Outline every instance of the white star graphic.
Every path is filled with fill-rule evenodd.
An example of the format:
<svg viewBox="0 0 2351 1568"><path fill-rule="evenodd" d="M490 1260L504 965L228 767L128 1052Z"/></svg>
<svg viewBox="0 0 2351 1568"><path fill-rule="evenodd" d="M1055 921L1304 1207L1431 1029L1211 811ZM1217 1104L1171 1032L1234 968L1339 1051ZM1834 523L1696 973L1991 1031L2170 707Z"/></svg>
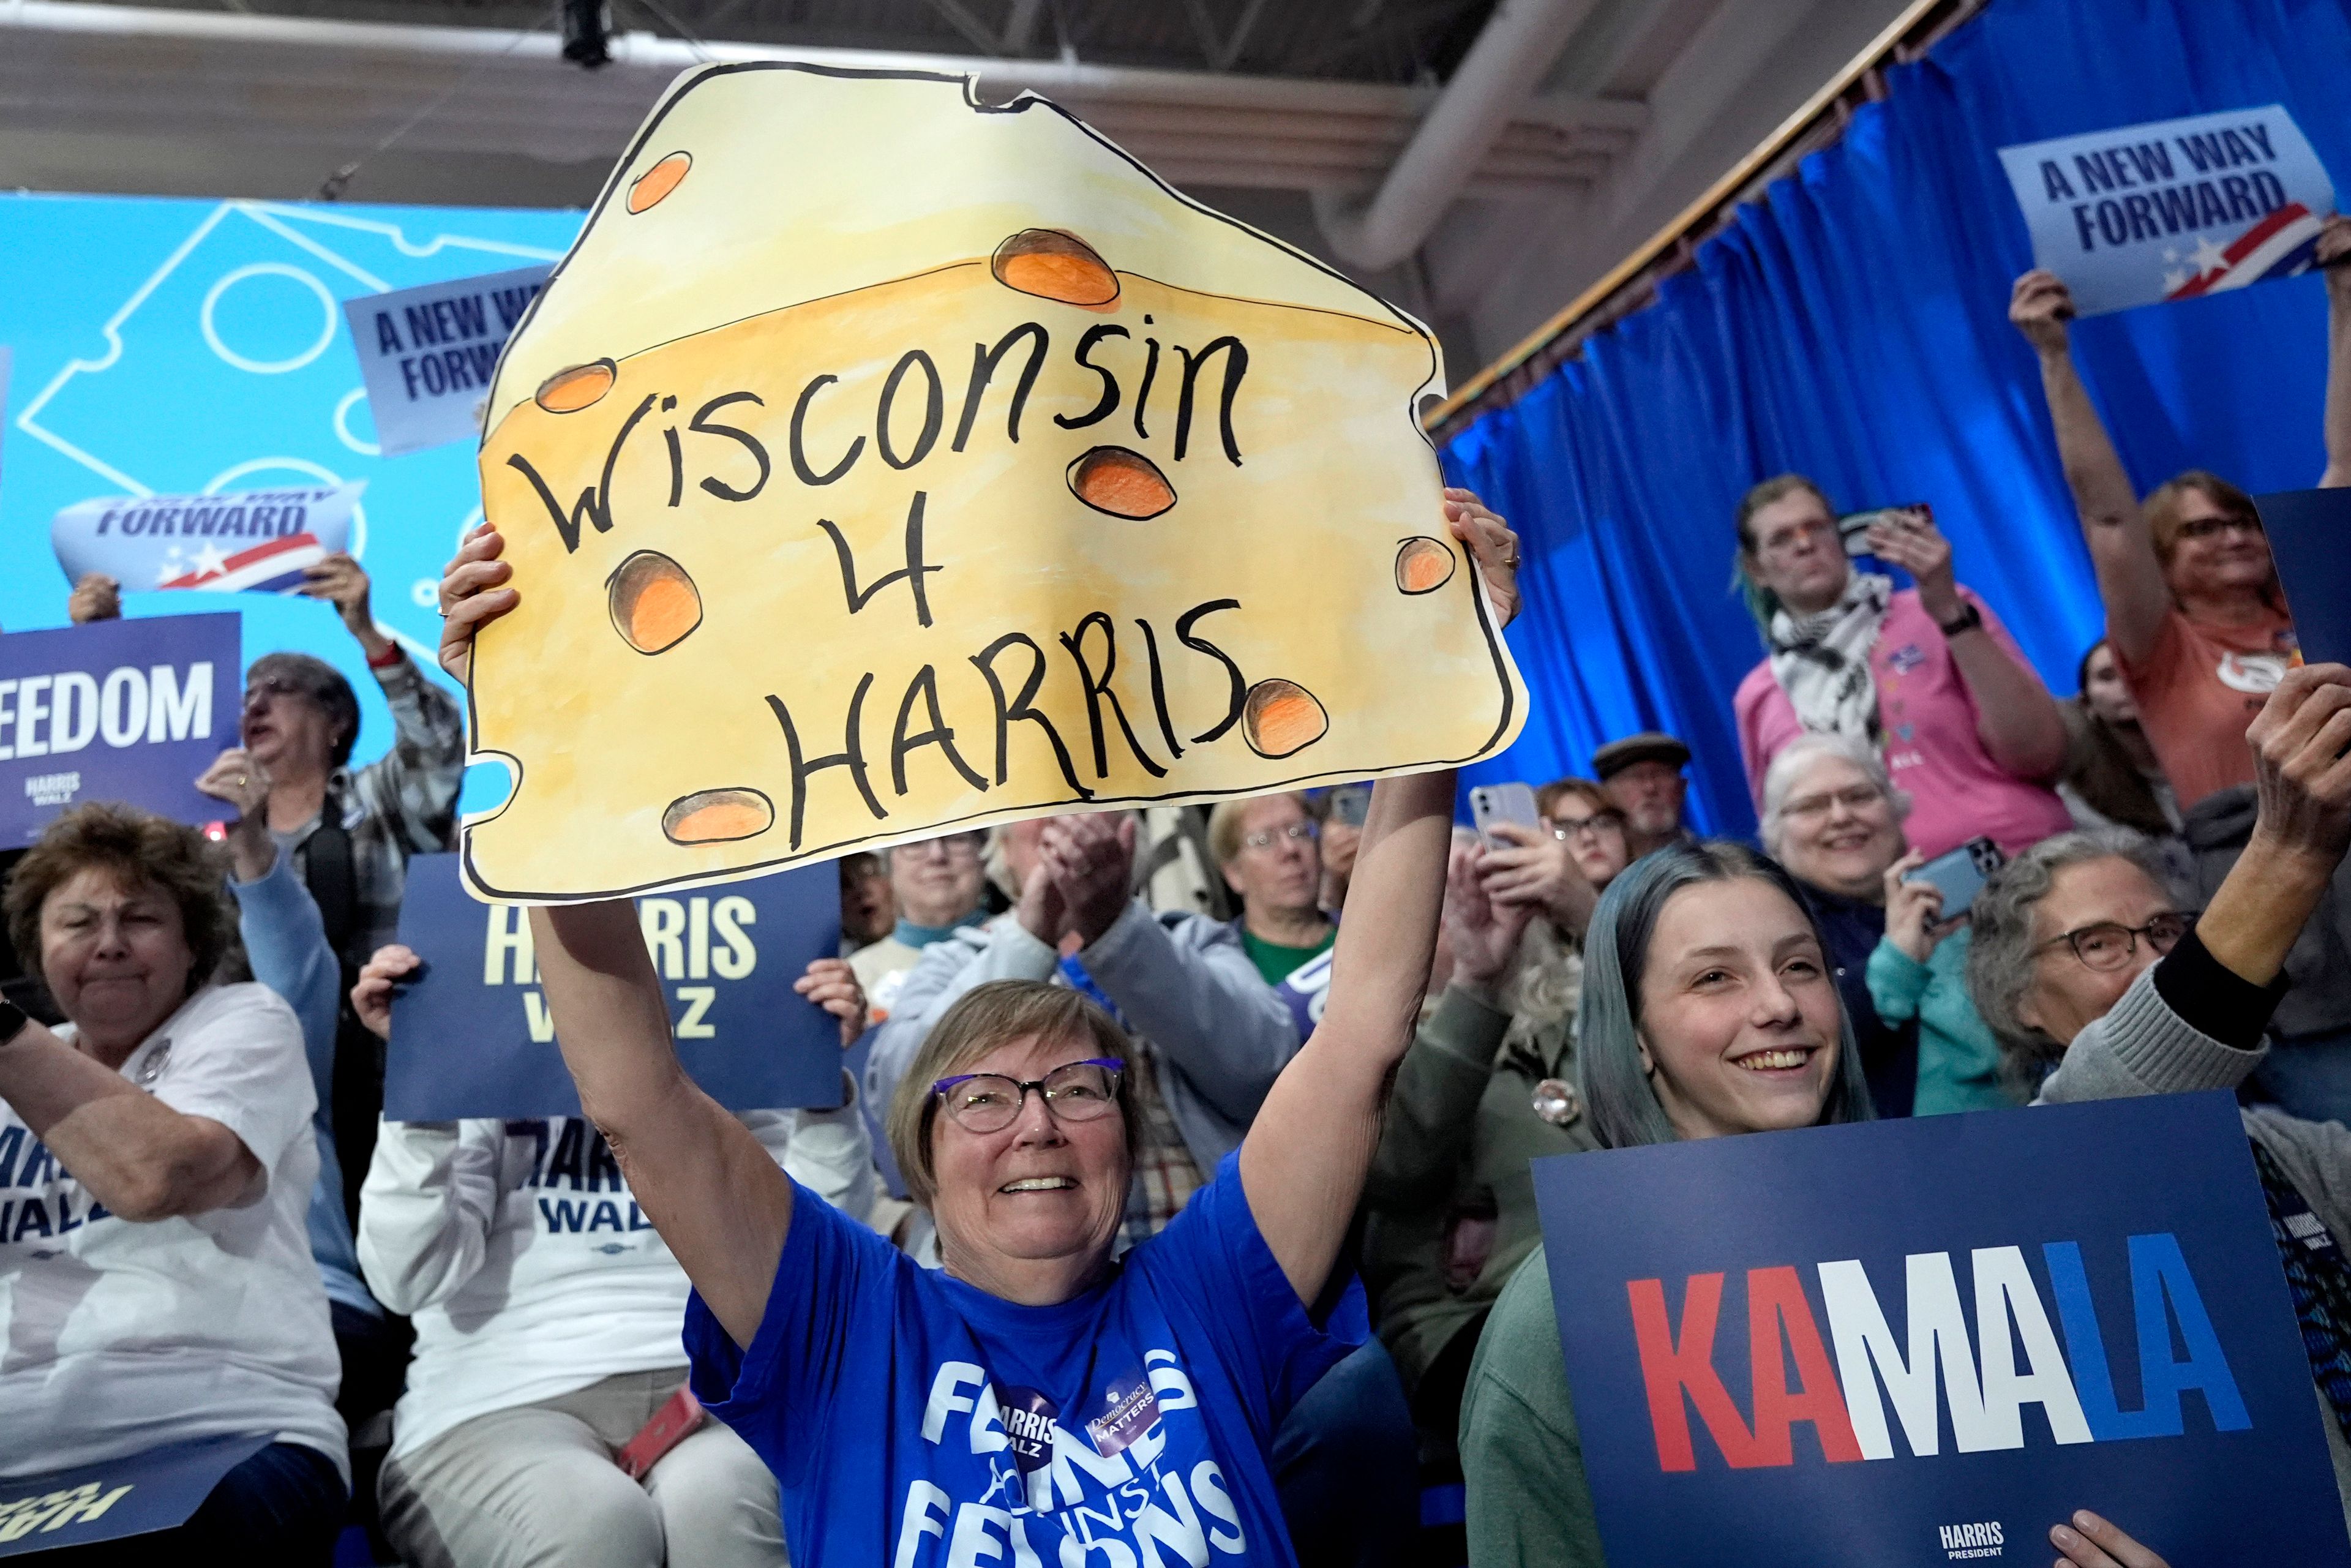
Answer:
<svg viewBox="0 0 2351 1568"><path fill-rule="evenodd" d="M2224 268L2228 266L2226 253L2209 237L2201 237L2190 256L2191 263L2200 274Z"/></svg>
<svg viewBox="0 0 2351 1568"><path fill-rule="evenodd" d="M171 581L185 570L179 547L175 544L170 549L158 569L156 580L159 586Z"/></svg>
<svg viewBox="0 0 2351 1568"><path fill-rule="evenodd" d="M227 556L214 544L207 541L194 557L193 569L200 575L214 573L225 570Z"/></svg>
<svg viewBox="0 0 2351 1568"><path fill-rule="evenodd" d="M2177 246L2167 246L2162 253L2162 259L2168 263L2177 263L2180 258L2180 254Z"/></svg>
<svg viewBox="0 0 2351 1568"><path fill-rule="evenodd" d="M2166 269L2163 275L2162 287L2167 294L2174 292L2187 283L2196 275L2185 270L2176 269Z"/></svg>

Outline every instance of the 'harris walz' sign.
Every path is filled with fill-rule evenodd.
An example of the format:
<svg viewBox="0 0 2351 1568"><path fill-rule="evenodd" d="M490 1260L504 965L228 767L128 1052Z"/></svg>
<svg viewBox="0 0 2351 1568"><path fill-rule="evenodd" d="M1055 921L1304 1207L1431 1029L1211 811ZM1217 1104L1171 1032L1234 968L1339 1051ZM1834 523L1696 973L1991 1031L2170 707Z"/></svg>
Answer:
<svg viewBox="0 0 2351 1568"><path fill-rule="evenodd" d="M2031 230L2035 263L2066 281L2080 312L2086 315L2199 297L2308 270L2322 222L2335 207L2328 173L2284 108L2270 106L2103 131L2000 149L2000 156Z"/></svg>
<svg viewBox="0 0 2351 1568"><path fill-rule="evenodd" d="M649 952L664 983L680 1058L698 1084L730 1110L839 1105L841 1100L841 1052L837 1021L791 989L811 960L839 951L839 880L833 866L822 864L710 893L641 899L637 905ZM477 903L461 888L453 853L411 858L399 928L400 940L425 960L424 973L396 998L386 1069L385 1115L395 1120L580 1115L579 1098L557 1050L554 1022L539 983L527 909L517 904Z"/></svg>
<svg viewBox="0 0 2351 1568"><path fill-rule="evenodd" d="M2047 1562L2046 1531L2083 1507L2103 1513L2174 1563L2351 1563L2311 1377L2235 1103L2219 1093L1886 1122L1548 1158L1534 1163L1564 1354L1602 1536L1613 1563L1739 1562L1751 1568L1869 1568L1982 1559ZM2095 1173L2092 1181L2051 1180L2064 1170Z"/></svg>
<svg viewBox="0 0 2351 1568"><path fill-rule="evenodd" d="M58 811L87 800L121 800L186 822L218 819L225 808L194 789L193 781L224 748L238 743L240 620L227 613L104 622L60 630L11 633L0 638L0 848L29 844Z"/></svg>

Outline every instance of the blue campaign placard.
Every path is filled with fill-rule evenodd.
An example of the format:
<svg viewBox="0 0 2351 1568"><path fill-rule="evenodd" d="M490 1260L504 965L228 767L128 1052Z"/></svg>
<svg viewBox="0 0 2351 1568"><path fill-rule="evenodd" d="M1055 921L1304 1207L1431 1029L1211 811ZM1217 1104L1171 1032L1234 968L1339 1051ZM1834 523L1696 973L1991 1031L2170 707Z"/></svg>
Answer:
<svg viewBox="0 0 2351 1568"><path fill-rule="evenodd" d="M839 877L827 862L691 894L636 901L647 944L670 1000L673 1030L681 1061L697 1083L729 1110L838 1106L842 1101L842 1057L838 1021L791 989L810 961L839 952ZM403 1122L580 1115L578 1095L561 1060L538 975L525 907L477 902L460 886L455 853L411 857L398 937L425 960L424 973L395 998L386 1065L384 1116Z"/></svg>
<svg viewBox="0 0 2351 1568"><path fill-rule="evenodd" d="M205 822L224 817L225 806L194 790L193 782L225 748L238 745L242 680L239 617L232 612L105 622L47 632L12 632L0 637L0 848L28 845L60 810L86 800L122 800L183 821Z"/></svg>
<svg viewBox="0 0 2351 1568"><path fill-rule="evenodd" d="M305 584L304 569L348 549L350 523L366 482L355 481L337 486L203 495L98 497L60 509L51 523L51 544L68 585L95 571L110 577L127 591L172 591L298 592Z"/></svg>
<svg viewBox="0 0 2351 1568"><path fill-rule="evenodd" d="M2113 1521L2173 1563L2351 1564L2314 1384L2237 1106L2223 1092L1881 1122L1551 1157L1533 1163L1569 1382L1603 1541L1612 1564L1738 1563L1744 1568L1925 1568L1957 1562L2049 1563L2048 1529L2085 1507Z"/></svg>
<svg viewBox="0 0 2351 1568"><path fill-rule="evenodd" d="M187 1441L70 1469L0 1480L0 1557L28 1554L131 1537L179 1526L190 1518L224 1475L273 1440L268 1434L243 1434Z"/></svg>
<svg viewBox="0 0 2351 1568"><path fill-rule="evenodd" d="M2294 622L2295 633L2305 663L2351 663L2351 487L2267 494L2255 499Z"/></svg>
<svg viewBox="0 0 2351 1568"><path fill-rule="evenodd" d="M2090 315L2229 290L2309 270L2322 221L2335 211L2334 184L2285 108L2271 105L2099 131L2002 148L1998 152L2028 225L2036 266L2056 273L2068 286L2080 314Z"/></svg>
<svg viewBox="0 0 2351 1568"><path fill-rule="evenodd" d="M348 297L341 303L359 359L381 455L391 456L479 435L488 380L506 340L552 272L551 265L542 264L481 276L458 278L371 296Z"/></svg>

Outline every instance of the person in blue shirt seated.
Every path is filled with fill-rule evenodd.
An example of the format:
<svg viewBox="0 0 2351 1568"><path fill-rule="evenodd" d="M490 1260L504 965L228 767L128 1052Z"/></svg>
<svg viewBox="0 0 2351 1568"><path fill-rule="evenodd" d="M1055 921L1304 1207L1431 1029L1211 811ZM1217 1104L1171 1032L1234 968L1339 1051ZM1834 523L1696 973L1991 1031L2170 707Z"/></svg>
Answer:
<svg viewBox="0 0 2351 1568"><path fill-rule="evenodd" d="M639 1201L695 1285L684 1328L695 1393L777 1471L792 1560L810 1563L1105 1563L1227 1561L1286 1567L1297 1562L1276 1498L1268 1453L1281 1416L1348 1348L1324 1331L1349 1226L1376 1142L1386 1082L1408 1045L1434 948L1456 787L1450 770L1382 781L1369 810L1350 898L1374 915L1345 925L1322 1025L1272 1086L1256 1127L1176 1221L1113 1262L1134 1134L1122 1032L1097 1005L1070 989L1023 979L977 988L930 1033L892 1109L901 1162L931 1191L945 1269L931 1272L788 1179L748 1133L684 1075L671 1040L667 1001L625 900L531 911L546 994L584 1110L607 1134ZM474 627L517 602L494 533L470 538L444 578L444 664L465 664ZM1515 611L1516 537L1465 491L1447 492L1447 521L1480 566L1499 620Z"/></svg>

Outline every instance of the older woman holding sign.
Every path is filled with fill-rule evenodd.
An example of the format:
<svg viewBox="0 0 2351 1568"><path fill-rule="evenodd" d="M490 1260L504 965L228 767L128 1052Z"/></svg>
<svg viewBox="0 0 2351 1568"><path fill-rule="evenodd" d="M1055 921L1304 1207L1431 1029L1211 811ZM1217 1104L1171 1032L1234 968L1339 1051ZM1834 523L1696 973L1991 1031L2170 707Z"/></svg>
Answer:
<svg viewBox="0 0 2351 1568"><path fill-rule="evenodd" d="M932 1191L945 1270L931 1274L784 1176L756 1139L685 1078L671 1043L665 1001L625 903L534 910L546 990L583 1106L610 1139L635 1195L697 1288L685 1329L697 1392L776 1469L794 1560L813 1563L1139 1562L1161 1555L1293 1563L1266 1455L1280 1416L1343 1351L1321 1328L1342 1248L1376 1141L1386 1080L1408 1044L1435 942L1455 782L1443 771L1380 783L1365 827L1351 896L1381 915L1343 929L1324 1021L1270 1092L1258 1126L1176 1222L1113 1263L1132 1147L1122 1033L1088 1001L1045 986L1009 981L976 991L934 1030L891 1118L905 1174ZM495 534L470 539L444 580L444 663L464 664L475 626L513 606ZM1515 611L1516 538L1470 495L1454 491L1444 507L1502 620Z"/></svg>
<svg viewBox="0 0 2351 1568"><path fill-rule="evenodd" d="M2183 812L2223 789L2254 781L2247 727L2294 656L2296 642L2261 520L2245 491L2200 467L2178 474L2141 499L2074 363L2069 325L2075 308L2067 285L2048 270L2032 270L2015 279L2009 319L2036 352L2058 452L2095 570L2111 647L2136 702L2138 719ZM2330 321L2323 487L2351 485L2351 216L2330 217L2317 241L2316 260L2327 278Z"/></svg>
<svg viewBox="0 0 2351 1568"><path fill-rule="evenodd" d="M1823 939L1796 884L1782 868L1742 846L1719 841L1669 847L1636 862L1604 894L1588 933L1578 1031L1579 1068L1586 1116L1603 1149L1868 1120L1873 1115L1853 1032L1842 1009ZM1473 1364L1461 1415L1460 1453L1468 1490L1468 1537L1472 1565L1601 1567L1604 1559L1562 1353L1545 1248L1536 1249L1498 1300ZM2161 1568L2152 1554L2101 1556L2071 1527L2061 1527L2055 1541L2079 1568Z"/></svg>
<svg viewBox="0 0 2351 1568"><path fill-rule="evenodd" d="M345 1427L333 1405L339 1368L326 1298L304 1224L319 1163L311 1125L315 1097L296 1015L263 985L216 983L235 927L223 891L225 859L196 830L124 807L88 803L61 815L14 870L5 899L8 936L68 1019L54 1031L0 1001L0 1477L20 1477L133 1457L162 1445L251 1433L263 1446L226 1473L179 1531L139 1538L141 1550L161 1558L324 1563L347 1501Z"/></svg>

